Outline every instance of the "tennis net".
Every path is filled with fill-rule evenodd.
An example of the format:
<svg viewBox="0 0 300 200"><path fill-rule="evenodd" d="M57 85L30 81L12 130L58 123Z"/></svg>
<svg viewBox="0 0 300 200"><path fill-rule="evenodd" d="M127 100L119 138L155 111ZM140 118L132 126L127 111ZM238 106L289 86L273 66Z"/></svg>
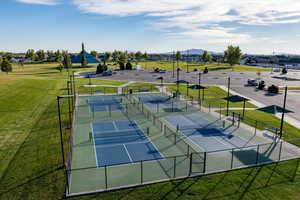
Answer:
<svg viewBox="0 0 300 200"><path fill-rule="evenodd" d="M143 132L141 130L137 129L132 129L134 130L115 131L103 132L98 132L90 133L90 138L94 137L95 138L108 138L119 137L136 136L144 136Z"/></svg>

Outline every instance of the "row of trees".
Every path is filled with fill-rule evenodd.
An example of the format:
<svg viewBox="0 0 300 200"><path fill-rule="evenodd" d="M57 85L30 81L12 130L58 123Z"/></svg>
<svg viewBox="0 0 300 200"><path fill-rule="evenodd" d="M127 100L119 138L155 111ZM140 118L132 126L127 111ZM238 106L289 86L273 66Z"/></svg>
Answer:
<svg viewBox="0 0 300 200"><path fill-rule="evenodd" d="M57 62L62 62L64 54L66 54L69 52L61 50L63 51L57 50L58 51L47 50L49 51L40 50L36 51L32 49L28 49L25 54L25 58L34 61L40 61Z"/></svg>
<svg viewBox="0 0 300 200"><path fill-rule="evenodd" d="M235 64L239 64L242 56L242 52L239 46L233 46L231 45L227 47L227 48L224 52L224 59L223 61L231 65L232 66ZM212 55L211 55L206 51L204 51L200 58L204 63L210 62L212 59ZM181 52L179 51L177 51L175 57L178 66L178 63L181 59Z"/></svg>

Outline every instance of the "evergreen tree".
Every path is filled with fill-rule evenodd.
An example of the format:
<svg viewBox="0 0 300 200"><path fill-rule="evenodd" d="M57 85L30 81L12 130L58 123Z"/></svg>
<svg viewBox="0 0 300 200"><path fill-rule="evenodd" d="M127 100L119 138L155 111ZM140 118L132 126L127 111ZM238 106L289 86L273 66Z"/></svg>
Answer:
<svg viewBox="0 0 300 200"><path fill-rule="evenodd" d="M87 62L86 56L84 55L82 55L81 62L81 66L83 67L87 66L88 63Z"/></svg>
<svg viewBox="0 0 300 200"><path fill-rule="evenodd" d="M132 65L129 61L126 65L126 70L132 70Z"/></svg>
<svg viewBox="0 0 300 200"><path fill-rule="evenodd" d="M202 61L206 63L211 61L212 58L210 54L209 55L207 51L204 51L202 57L201 56Z"/></svg>
<svg viewBox="0 0 300 200"><path fill-rule="evenodd" d="M135 57L137 61L137 64L139 62L143 55L140 51L138 51L135 53Z"/></svg>
<svg viewBox="0 0 300 200"><path fill-rule="evenodd" d="M148 52L144 52L143 57L146 61L149 57L147 53Z"/></svg>
<svg viewBox="0 0 300 200"><path fill-rule="evenodd" d="M12 72L12 66L10 62L9 62L7 58L3 58L1 65L1 71L6 72L8 75L8 72Z"/></svg>

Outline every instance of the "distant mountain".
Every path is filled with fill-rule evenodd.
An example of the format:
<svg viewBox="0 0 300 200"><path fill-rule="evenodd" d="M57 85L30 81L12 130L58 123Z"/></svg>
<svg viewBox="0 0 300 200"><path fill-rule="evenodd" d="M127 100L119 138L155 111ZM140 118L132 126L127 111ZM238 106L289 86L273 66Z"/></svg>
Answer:
<svg viewBox="0 0 300 200"><path fill-rule="evenodd" d="M193 55L203 55L203 54L205 50L201 49L187 49L189 50L180 51L181 53L181 55L188 55L186 54ZM218 52L208 51L209 54L223 55L223 53ZM167 54L171 54L174 52L167 52L169 53L165 53Z"/></svg>

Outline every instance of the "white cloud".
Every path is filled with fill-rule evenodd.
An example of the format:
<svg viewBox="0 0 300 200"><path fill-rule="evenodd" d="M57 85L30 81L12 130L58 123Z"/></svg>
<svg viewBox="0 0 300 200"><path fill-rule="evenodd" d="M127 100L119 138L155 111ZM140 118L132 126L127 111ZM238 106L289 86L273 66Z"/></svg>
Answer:
<svg viewBox="0 0 300 200"><path fill-rule="evenodd" d="M73 0L73 3L81 10L85 12L98 14L116 16L141 15L146 15L150 17L155 17L151 23L154 26L163 30L172 37L178 37L207 38L211 42L215 42L219 43L227 41L233 41L236 43L248 43L252 42L251 35L239 31L235 29L221 27L222 23L234 22L236 24L258 25L263 26L282 23L284 24L291 23L300 23L300 0L213 0L149 0ZM171 32L169 31L174 29L178 30Z"/></svg>
<svg viewBox="0 0 300 200"><path fill-rule="evenodd" d="M22 3L34 4L49 5L54 5L58 4L57 0L15 0Z"/></svg>

